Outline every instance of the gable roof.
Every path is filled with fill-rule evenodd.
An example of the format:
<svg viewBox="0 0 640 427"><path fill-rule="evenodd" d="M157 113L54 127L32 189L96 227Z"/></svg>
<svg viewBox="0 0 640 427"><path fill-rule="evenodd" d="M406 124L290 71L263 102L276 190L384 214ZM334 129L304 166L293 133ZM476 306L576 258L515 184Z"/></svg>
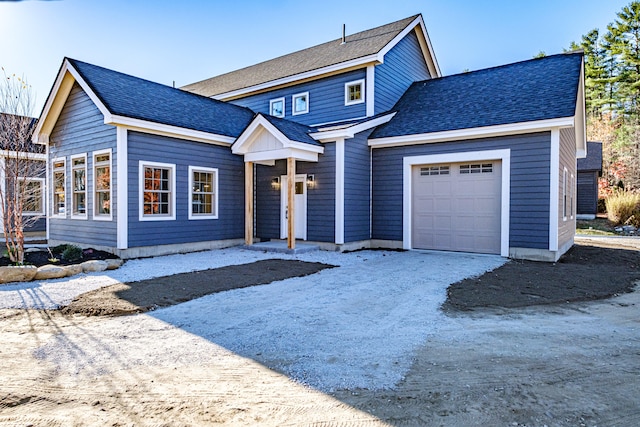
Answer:
<svg viewBox="0 0 640 427"><path fill-rule="evenodd" d="M582 52L574 52L545 57L487 69L413 83L392 109L398 113L390 122L377 128L370 138L375 139L477 128L574 117L579 101L582 67Z"/></svg>
<svg viewBox="0 0 640 427"><path fill-rule="evenodd" d="M602 171L602 164L603 160L602 155L602 142L587 141L587 154L585 158L581 158L577 159L577 171Z"/></svg>
<svg viewBox="0 0 640 427"><path fill-rule="evenodd" d="M287 137L291 140L313 145L320 146L322 145L310 136L310 133L315 131L316 129L293 121L268 115L264 115L260 115L269 122Z"/></svg>
<svg viewBox="0 0 640 427"><path fill-rule="evenodd" d="M211 99L168 86L146 80L73 59L66 58L108 110L115 115L215 134L237 137L253 118L254 113L249 109Z"/></svg>
<svg viewBox="0 0 640 427"><path fill-rule="evenodd" d="M304 75L305 73L319 75L335 67L340 69L363 64L367 62L381 61L380 55L384 54L397 37L419 25L425 38L425 48L431 62L432 74L441 75L432 50L421 15L419 14L395 22L347 36L343 44L341 38L234 71L184 86L182 89L210 97L225 98L224 94L261 85L268 86L271 82L274 86L281 80L289 77Z"/></svg>

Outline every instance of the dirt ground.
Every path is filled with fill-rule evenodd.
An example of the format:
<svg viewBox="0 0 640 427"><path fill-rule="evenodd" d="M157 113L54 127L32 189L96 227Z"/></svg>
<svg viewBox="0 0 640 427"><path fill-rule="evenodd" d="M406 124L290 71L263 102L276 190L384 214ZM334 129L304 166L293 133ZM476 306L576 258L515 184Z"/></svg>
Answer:
<svg viewBox="0 0 640 427"><path fill-rule="evenodd" d="M207 293L237 286L237 270L220 269L106 288L80 297L63 311L0 310L0 425L32 426L108 425L112 426L255 425L372 426L379 425L476 426L640 426L640 407L636 401L640 383L640 291L633 288L640 278L640 251L578 245L560 262L553 264L513 261L485 275L450 286L443 309L447 320L415 353L413 366L395 388L387 390L341 390L327 395L298 384L253 360L245 358L149 316L111 316L174 304ZM242 286L264 283L284 277L308 274L327 266L270 259L268 264L253 263L242 267ZM155 334L158 343L150 348L139 348L138 336L123 336L123 322L135 324L141 335ZM63 344L73 355L72 364L50 363L52 343Z"/></svg>

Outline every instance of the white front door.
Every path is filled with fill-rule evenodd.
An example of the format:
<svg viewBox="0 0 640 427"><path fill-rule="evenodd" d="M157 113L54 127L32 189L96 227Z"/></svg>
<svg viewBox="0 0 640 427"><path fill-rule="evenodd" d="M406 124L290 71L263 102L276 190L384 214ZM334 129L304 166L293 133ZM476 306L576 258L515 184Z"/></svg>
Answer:
<svg viewBox="0 0 640 427"><path fill-rule="evenodd" d="M301 174L295 176L294 216L295 238L305 240L307 239L307 198L306 175ZM284 239L288 238L288 213L289 215L287 192L288 180L286 175L282 175L281 180L281 238Z"/></svg>

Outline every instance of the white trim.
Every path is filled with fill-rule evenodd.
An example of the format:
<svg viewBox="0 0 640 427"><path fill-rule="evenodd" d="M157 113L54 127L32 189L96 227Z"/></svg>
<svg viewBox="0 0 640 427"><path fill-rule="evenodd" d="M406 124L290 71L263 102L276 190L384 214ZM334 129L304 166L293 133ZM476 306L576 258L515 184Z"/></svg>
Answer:
<svg viewBox="0 0 640 427"><path fill-rule="evenodd" d="M344 124L345 120L348 121L355 121L367 119L367 118L366 114L365 116L361 116L349 119L334 120L334 121L327 122L309 125L309 127L315 128L319 128L319 127L332 125L337 124Z"/></svg>
<svg viewBox="0 0 640 427"><path fill-rule="evenodd" d="M6 199L6 160L4 157L0 157L0 191L4 200L0 199L3 203L0 203L0 213L2 218L4 218L4 212L5 208L4 204ZM3 220L2 223L2 234L6 233L5 232L5 225ZM47 217L48 219L48 214Z"/></svg>
<svg viewBox="0 0 640 427"><path fill-rule="evenodd" d="M569 207L570 219L572 220L574 219L575 203L575 184L576 184L574 175L572 172L570 175L570 190Z"/></svg>
<svg viewBox="0 0 640 427"><path fill-rule="evenodd" d="M219 195L218 191L219 185L218 183L219 179L219 173L217 168L213 168L196 166L190 166L188 167L189 175L189 181L188 212L188 220L195 220L218 219L219 215L219 209L218 205ZM192 206L193 202L193 172L199 172L210 173L214 175L213 201L214 212L211 214L193 214Z"/></svg>
<svg viewBox="0 0 640 427"><path fill-rule="evenodd" d="M335 244L344 244L344 217L345 213L344 209L345 205L345 196L344 192L345 176L345 143L344 138L336 139L336 161L335 192Z"/></svg>
<svg viewBox="0 0 640 427"><path fill-rule="evenodd" d="M116 132L116 203L117 249L128 249L128 196L129 192L128 179L128 132L126 128L118 126Z"/></svg>
<svg viewBox="0 0 640 427"><path fill-rule="evenodd" d="M353 80L355 81L346 82L344 85L344 105L347 106L356 105L364 103L366 99L366 92L365 79ZM352 101L349 100L349 95L350 95L349 91L350 87L357 86L358 84L360 87L360 98Z"/></svg>
<svg viewBox="0 0 640 427"><path fill-rule="evenodd" d="M501 243L500 256L509 257L509 235L510 213L510 149L499 149L494 150L440 154L403 157L403 249L412 249L412 190L412 169L414 165L448 163L455 163L471 161L477 161L500 160L502 164L501 191Z"/></svg>
<svg viewBox="0 0 640 427"><path fill-rule="evenodd" d="M567 211L568 211L567 207L568 203L568 195L567 191L568 187L568 169L565 167L563 167L563 173L562 196L562 211L563 221L566 222L568 218Z"/></svg>
<svg viewBox="0 0 640 427"><path fill-rule="evenodd" d="M53 200L51 207L50 216L53 218L67 218L67 214L69 211L69 200L68 196L67 173L67 162L65 157L57 157L52 159L51 164L51 185ZM55 163L59 162L63 163L61 170L63 173L64 179L64 211L61 215L58 211L57 213L57 208L55 204L55 173L61 171L55 168ZM49 176L47 173L47 177Z"/></svg>
<svg viewBox="0 0 640 427"><path fill-rule="evenodd" d="M308 92L303 92L295 94L291 96L292 102L292 108L291 106L293 116L298 115L300 115L309 113L310 109L310 101L309 92L307 91ZM296 111L296 99L299 98L303 98L301 97L305 97L306 101L306 109L301 111Z"/></svg>
<svg viewBox="0 0 640 427"><path fill-rule="evenodd" d="M19 159L43 161L47 161L47 155L42 153L36 153L26 152L11 150L0 150L0 157L7 158Z"/></svg>
<svg viewBox="0 0 640 427"><path fill-rule="evenodd" d="M176 164L163 163L140 160L139 163L139 221L170 221L176 219ZM151 215L153 214L145 215L144 212L144 167L154 167L166 169L169 169L171 175L169 179L170 185L170 198L169 215Z"/></svg>
<svg viewBox="0 0 640 427"><path fill-rule="evenodd" d="M92 152L92 178L91 183L92 193L92 220L99 221L113 221L113 159L112 150L110 149L99 150ZM96 157L105 154L109 154L109 201L110 205L109 214L97 214L96 205L97 200L96 195Z"/></svg>
<svg viewBox="0 0 640 427"><path fill-rule="evenodd" d="M70 156L69 166L70 164L70 176L71 182L70 191L71 197L70 204L70 218L73 219L87 220L88 218L89 203L88 178L88 167L87 152ZM84 159L84 166L85 206L85 210L84 214L75 214L75 191L74 160L78 159Z"/></svg>
<svg viewBox="0 0 640 427"><path fill-rule="evenodd" d="M365 89L366 95L366 116L369 117L373 116L375 113L375 65L368 65L366 69L366 85Z"/></svg>
<svg viewBox="0 0 640 427"><path fill-rule="evenodd" d="M372 128L388 122L397 114L394 112L377 118L358 123L353 124L347 127L342 127L335 129L310 133L309 135L314 139L321 142L332 142L339 138L346 139L353 138L358 133Z"/></svg>
<svg viewBox="0 0 640 427"><path fill-rule="evenodd" d="M38 182L40 185L40 201L41 211L27 211L23 209L23 216L44 216L46 211L45 202L45 178L29 177L18 177L18 182L26 183L27 182Z"/></svg>
<svg viewBox="0 0 640 427"><path fill-rule="evenodd" d="M399 146L441 142L500 136L547 131L553 128L570 127L574 127L574 117L567 117L565 118L560 118L536 121L472 128L448 131L398 136L382 138L370 139L368 145L373 148L381 148Z"/></svg>
<svg viewBox="0 0 640 427"><path fill-rule="evenodd" d="M47 241L49 240L50 220L50 215L46 214L45 217L45 234ZM47 182L50 178L50 165L48 160L45 164L45 175ZM50 199L49 190L47 187L45 194L45 201L47 212L50 205ZM67 210L68 202L66 190L66 161L65 163L65 216ZM49 143L45 147L46 156L49 158L50 150ZM0 213L2 213L2 208L0 208ZM48 182L44 184L48 186ZM5 178L2 178L3 183ZM4 167L1 168L4 170Z"/></svg>
<svg viewBox="0 0 640 427"><path fill-rule="evenodd" d="M364 66L382 64L386 53L390 50L409 33L419 26L418 37L426 64L433 77L441 77L441 72L439 66L435 57L433 48L421 14L415 20L410 23L395 37L377 53L369 55L332 65L259 84L245 88L238 89L211 96L212 98L220 100L228 100L241 97L247 94L256 92L265 91L280 86L284 86L333 74L342 73L350 69L361 68Z"/></svg>
<svg viewBox="0 0 640 427"><path fill-rule="evenodd" d="M549 251L558 251L559 227L559 189L560 160L559 156L560 144L560 129L551 129L550 154L550 189L549 238Z"/></svg>
<svg viewBox="0 0 640 427"><path fill-rule="evenodd" d="M286 113L286 102L285 97L281 97L279 98L271 99L269 102L269 114L274 117L283 118L285 117ZM277 103L278 102L282 102L282 113L281 115L277 115L273 114L273 104Z"/></svg>

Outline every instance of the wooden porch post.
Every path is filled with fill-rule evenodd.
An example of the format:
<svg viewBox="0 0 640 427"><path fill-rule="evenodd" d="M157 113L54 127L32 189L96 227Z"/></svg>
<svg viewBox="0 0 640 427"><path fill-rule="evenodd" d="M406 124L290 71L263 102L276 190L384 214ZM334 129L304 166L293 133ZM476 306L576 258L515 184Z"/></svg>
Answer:
<svg viewBox="0 0 640 427"><path fill-rule="evenodd" d="M254 196L253 191L254 177L253 170L254 172L253 162L245 162L245 245L252 245L254 233L253 225L254 225L253 219L254 215Z"/></svg>
<svg viewBox="0 0 640 427"><path fill-rule="evenodd" d="M288 224L288 249L295 249L295 207L294 203L295 197L295 191L296 163L294 158L290 157L287 160L287 194L288 210L287 214Z"/></svg>

